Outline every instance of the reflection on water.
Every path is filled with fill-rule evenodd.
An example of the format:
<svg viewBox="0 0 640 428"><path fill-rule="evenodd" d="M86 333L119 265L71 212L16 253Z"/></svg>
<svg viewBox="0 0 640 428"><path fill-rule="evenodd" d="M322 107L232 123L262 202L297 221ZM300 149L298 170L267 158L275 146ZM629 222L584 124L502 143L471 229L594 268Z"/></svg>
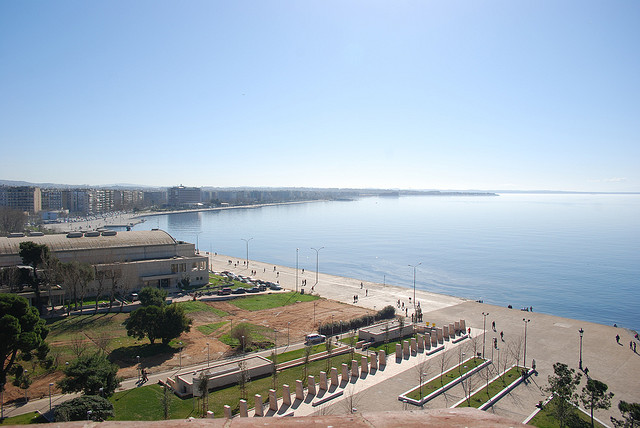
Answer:
<svg viewBox="0 0 640 428"><path fill-rule="evenodd" d="M200 249L240 258L246 257L245 239L253 238L249 246L249 256L253 259L295 267L297 247L299 267L315 271L316 255L312 248L326 247L319 254L320 270L327 273L412 287L412 271L407 264L423 263L417 270L416 285L421 289L475 299L504 306L511 304L515 307L534 306L533 310L609 324L640 327L633 315L640 301L635 290L640 273L637 257L640 252L640 195L502 195L498 197L429 197L367 198L351 202L325 202L156 216L135 227L139 230L157 227L166 230L177 239L199 243Z"/></svg>

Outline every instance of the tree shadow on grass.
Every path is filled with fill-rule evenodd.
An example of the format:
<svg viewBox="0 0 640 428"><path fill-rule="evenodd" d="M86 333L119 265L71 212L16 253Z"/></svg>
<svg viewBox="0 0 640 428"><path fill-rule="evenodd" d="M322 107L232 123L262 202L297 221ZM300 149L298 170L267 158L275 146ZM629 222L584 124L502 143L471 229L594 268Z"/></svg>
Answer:
<svg viewBox="0 0 640 428"><path fill-rule="evenodd" d="M141 344L116 348L109 355L109 359L113 362L119 365L120 368L130 367L136 365L138 362L138 355L142 361L152 359L154 364L161 364L171 359L180 350L161 343L150 344L149 342L145 344Z"/></svg>

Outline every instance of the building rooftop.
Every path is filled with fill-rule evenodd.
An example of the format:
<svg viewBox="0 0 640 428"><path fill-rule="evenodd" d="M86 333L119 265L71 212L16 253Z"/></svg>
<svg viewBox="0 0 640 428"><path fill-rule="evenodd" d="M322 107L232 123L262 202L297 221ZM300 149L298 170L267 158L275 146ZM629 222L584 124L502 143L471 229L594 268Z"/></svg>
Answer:
<svg viewBox="0 0 640 428"><path fill-rule="evenodd" d="M118 232L110 236L92 236L68 237L68 234L59 234L39 236L9 237L0 237L0 255L18 254L20 250L20 242L32 241L38 244L46 244L52 252L60 251L83 250L106 248L128 247L154 245L171 245L179 243L166 232L161 230L153 230L151 231L128 231Z"/></svg>

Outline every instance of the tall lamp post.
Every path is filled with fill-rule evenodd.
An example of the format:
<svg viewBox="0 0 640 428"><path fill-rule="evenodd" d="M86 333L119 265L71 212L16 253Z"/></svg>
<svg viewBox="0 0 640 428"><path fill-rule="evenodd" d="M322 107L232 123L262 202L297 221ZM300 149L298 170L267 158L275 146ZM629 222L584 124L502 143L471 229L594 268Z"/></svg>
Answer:
<svg viewBox="0 0 640 428"><path fill-rule="evenodd" d="M51 389L54 384L53 383L49 383L49 410L51 413L52 409L52 396Z"/></svg>
<svg viewBox="0 0 640 428"><path fill-rule="evenodd" d="M296 248L296 279L295 277L296 285L296 293L298 293L298 281L299 259L299 248Z"/></svg>
<svg viewBox="0 0 640 428"><path fill-rule="evenodd" d="M483 346L482 357L484 360L485 356L485 352L486 332L486 317L490 314L487 312L482 312L483 318Z"/></svg>
<svg viewBox="0 0 640 428"><path fill-rule="evenodd" d="M408 266L413 268L413 299L414 315L415 317L416 311L416 268L421 265L421 262L415 265L408 265Z"/></svg>
<svg viewBox="0 0 640 428"><path fill-rule="evenodd" d="M210 366L210 346L209 342L206 343L207 347L207 368L211 367Z"/></svg>
<svg viewBox="0 0 640 428"><path fill-rule="evenodd" d="M317 255L316 262L316 278L315 285L319 284L318 283L318 279L319 261L319 251L326 247L321 247L317 249L312 247L311 249L316 251L316 257Z"/></svg>
<svg viewBox="0 0 640 428"><path fill-rule="evenodd" d="M582 369L582 343L584 331L581 327L578 332L579 332L580 342L579 361L579 369L583 370Z"/></svg>
<svg viewBox="0 0 640 428"><path fill-rule="evenodd" d="M139 382L141 377L140 364L140 356L136 356L137 360L137 368L138 376L138 380Z"/></svg>
<svg viewBox="0 0 640 428"><path fill-rule="evenodd" d="M527 340L527 326L530 321L530 319L527 319L523 318L524 326L524 348L523 365L525 369L526 367L526 358Z"/></svg>
<svg viewBox="0 0 640 428"><path fill-rule="evenodd" d="M252 238L254 237L248 239L242 238L240 239L246 242L246 265L248 270L249 264L249 241L250 241L255 238Z"/></svg>

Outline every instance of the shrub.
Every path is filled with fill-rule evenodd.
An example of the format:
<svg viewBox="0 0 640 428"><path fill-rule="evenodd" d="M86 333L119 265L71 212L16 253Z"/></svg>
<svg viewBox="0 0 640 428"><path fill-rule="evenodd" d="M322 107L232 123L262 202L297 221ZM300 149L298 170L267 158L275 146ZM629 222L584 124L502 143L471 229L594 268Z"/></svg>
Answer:
<svg viewBox="0 0 640 428"><path fill-rule="evenodd" d="M114 415L113 408L113 404L106 399L95 395L84 395L62 403L56 406L54 412L56 422L61 422L83 420L90 419L94 421L101 421ZM91 414L87 413L91 410Z"/></svg>

